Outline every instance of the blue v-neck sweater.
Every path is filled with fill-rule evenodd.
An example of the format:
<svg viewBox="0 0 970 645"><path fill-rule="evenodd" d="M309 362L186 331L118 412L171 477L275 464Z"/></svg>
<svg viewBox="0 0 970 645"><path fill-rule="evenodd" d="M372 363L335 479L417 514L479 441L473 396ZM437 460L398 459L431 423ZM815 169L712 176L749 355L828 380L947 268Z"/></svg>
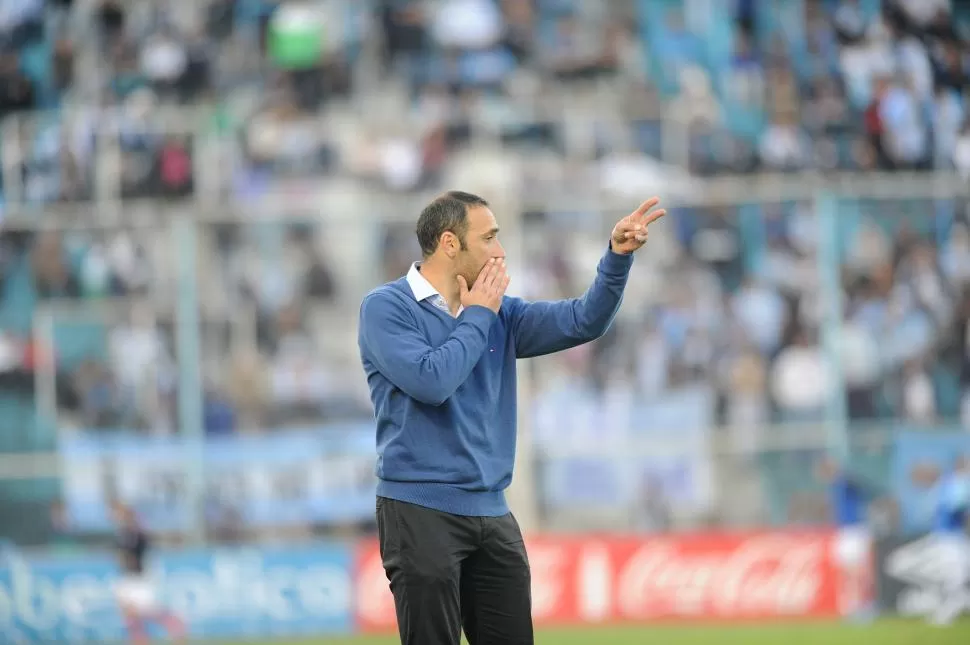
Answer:
<svg viewBox="0 0 970 645"><path fill-rule="evenodd" d="M456 318L432 305L428 298L418 303L405 277L381 286L367 295L361 304L358 343L376 415L378 495L463 516L500 516L509 512L504 493L511 481L516 448L516 359L553 353L594 340L606 333L618 310L632 263L632 255L619 255L608 249L599 263L595 280L583 297L551 302L529 302L506 295L497 314L482 306L469 306Z"/></svg>

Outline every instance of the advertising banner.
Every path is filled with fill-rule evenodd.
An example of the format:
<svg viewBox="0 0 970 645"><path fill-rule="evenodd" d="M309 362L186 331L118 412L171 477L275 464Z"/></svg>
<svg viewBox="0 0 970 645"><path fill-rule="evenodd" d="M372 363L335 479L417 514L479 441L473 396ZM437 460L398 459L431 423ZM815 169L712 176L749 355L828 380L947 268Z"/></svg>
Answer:
<svg viewBox="0 0 970 645"><path fill-rule="evenodd" d="M527 540L532 573L534 621L540 626L603 622L696 621L749 621L798 618L829 618L840 616L840 573L834 558L835 535L830 532L757 532L753 533L680 535L648 537L535 537ZM357 555L356 570L357 624L366 633L395 629L394 606L375 543L362 543Z"/></svg>
<svg viewBox="0 0 970 645"><path fill-rule="evenodd" d="M152 581L163 604L184 618L192 638L263 638L272 636L344 634L353 631L352 552L346 547L316 546L303 548L222 550L162 553L152 564ZM28 558L15 552L4 554L0 564L0 642L15 644L124 642L125 633L112 590L119 574L113 558L104 555L81 558Z"/></svg>
<svg viewBox="0 0 970 645"><path fill-rule="evenodd" d="M63 494L73 525L81 531L100 531L110 529L109 501L118 498L132 504L148 527L157 531L173 531L186 528L188 503L186 486L190 469L201 467L204 474L206 503L214 515L225 515L227 511L249 526L283 525L297 523L372 520L376 487L374 433L371 423L257 435L206 439L201 445L179 438L121 437L83 434L65 437L59 443L64 475Z"/></svg>

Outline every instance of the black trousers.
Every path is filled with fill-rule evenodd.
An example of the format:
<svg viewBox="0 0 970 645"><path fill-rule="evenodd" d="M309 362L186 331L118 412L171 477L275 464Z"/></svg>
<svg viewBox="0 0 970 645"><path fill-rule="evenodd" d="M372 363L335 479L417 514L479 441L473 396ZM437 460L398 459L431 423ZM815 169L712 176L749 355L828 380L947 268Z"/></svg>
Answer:
<svg viewBox="0 0 970 645"><path fill-rule="evenodd" d="M377 519L381 556L394 598L402 645L459 645L462 629L470 645L532 645L534 641L531 614L531 575L523 539L517 522L511 513L501 517L476 517L458 516L411 504L385 498L377 498Z"/></svg>

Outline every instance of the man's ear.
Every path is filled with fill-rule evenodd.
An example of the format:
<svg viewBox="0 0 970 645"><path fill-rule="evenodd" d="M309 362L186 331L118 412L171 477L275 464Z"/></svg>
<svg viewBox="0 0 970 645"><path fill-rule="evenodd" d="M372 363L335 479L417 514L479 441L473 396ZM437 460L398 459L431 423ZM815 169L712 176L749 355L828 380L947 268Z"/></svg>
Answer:
<svg viewBox="0 0 970 645"><path fill-rule="evenodd" d="M445 231L442 235L439 242L439 247L449 259L454 259L460 247L459 241L453 232L449 231Z"/></svg>

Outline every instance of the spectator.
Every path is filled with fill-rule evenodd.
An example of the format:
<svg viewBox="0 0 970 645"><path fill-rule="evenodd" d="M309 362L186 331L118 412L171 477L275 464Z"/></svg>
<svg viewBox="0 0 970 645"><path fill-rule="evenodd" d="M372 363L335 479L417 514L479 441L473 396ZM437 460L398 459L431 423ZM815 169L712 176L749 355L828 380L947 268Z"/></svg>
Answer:
<svg viewBox="0 0 970 645"><path fill-rule="evenodd" d="M34 83L18 70L18 61L15 55L6 54L0 56L0 119L14 112L31 109L35 106L36 96Z"/></svg>
<svg viewBox="0 0 970 645"><path fill-rule="evenodd" d="M953 150L953 162L961 176L965 179L970 179L970 118L964 124L955 144Z"/></svg>
<svg viewBox="0 0 970 645"><path fill-rule="evenodd" d="M947 87L941 85L937 87L932 107L933 125L933 166L942 169L952 167L955 162L957 148L961 127L965 120L966 115L960 95Z"/></svg>
<svg viewBox="0 0 970 645"><path fill-rule="evenodd" d="M694 126L709 127L719 124L721 120L720 107L711 87L709 78L706 72L699 68L692 66L685 66L681 71L680 82L681 93L671 102L671 108L677 119L689 127ZM744 87L738 86L737 90L742 91ZM743 79L734 79L742 83Z"/></svg>
<svg viewBox="0 0 970 645"><path fill-rule="evenodd" d="M80 422L85 429L111 430L115 431L137 427L137 421L126 414L130 409L123 399L123 394L119 392L111 374L104 365L93 360L84 360L73 375L73 385L80 403Z"/></svg>
<svg viewBox="0 0 970 645"><path fill-rule="evenodd" d="M836 82L828 78L823 78L816 83L803 109L804 113L803 120L810 131L815 133L836 134L842 134L850 128L850 114L849 107Z"/></svg>
<svg viewBox="0 0 970 645"><path fill-rule="evenodd" d="M6 49L16 50L28 44L41 40L43 36L44 23L44 0L19 0L5 3L4 10L0 16L0 41Z"/></svg>
<svg viewBox="0 0 970 645"><path fill-rule="evenodd" d="M98 9L98 16L100 23L100 31L102 38L103 46L107 48L111 47L122 35L125 24L126 15L121 3L116 0L102 0Z"/></svg>
<svg viewBox="0 0 970 645"><path fill-rule="evenodd" d="M895 56L897 60L897 72L911 89L917 101L922 102L928 99L932 96L934 84L933 69L926 48L920 39L910 34L904 34L895 40Z"/></svg>
<svg viewBox="0 0 970 645"><path fill-rule="evenodd" d="M106 258L112 274L113 292L117 294L123 294L144 295L152 285L153 278L151 261L145 248L145 244L135 238L134 234L128 231L120 230L107 237L105 245Z"/></svg>
<svg viewBox="0 0 970 645"><path fill-rule="evenodd" d="M641 340L636 358L638 390L647 398L659 397L670 386L669 377L671 360L670 349L660 329L650 324L640 336Z"/></svg>
<svg viewBox="0 0 970 645"><path fill-rule="evenodd" d="M186 46L176 34L170 29L162 29L150 36L142 47L140 59L141 71L159 95L166 98L174 98L177 87L188 67L188 52Z"/></svg>
<svg viewBox="0 0 970 645"><path fill-rule="evenodd" d="M270 364L270 376L271 396L276 408L274 418L274 423L293 423L307 418L312 419L319 418L328 400L335 393L337 376L321 361L315 343L302 327L302 316L298 306L294 304L282 308L276 320L276 345Z"/></svg>
<svg viewBox="0 0 970 645"><path fill-rule="evenodd" d="M424 172L424 160L419 142L404 136L391 136L379 144L379 173L384 185L393 190L404 191L415 189L420 185Z"/></svg>
<svg viewBox="0 0 970 645"><path fill-rule="evenodd" d="M950 10L950 0L890 0L889 6L892 13L904 30L917 34L925 33L941 14L948 17Z"/></svg>
<svg viewBox="0 0 970 645"><path fill-rule="evenodd" d="M970 429L970 289L964 287L961 300L961 308L957 320L956 335L955 333L957 351L960 358L959 373L959 385L961 392L960 409L959 413L963 428Z"/></svg>
<svg viewBox="0 0 970 645"><path fill-rule="evenodd" d="M417 75L417 57L425 48L428 38L425 9L420 3L412 1L398 2L391 0L382 0L380 4L380 12L383 35L383 56L385 73L389 73L399 62L409 72L413 83Z"/></svg>
<svg viewBox="0 0 970 645"><path fill-rule="evenodd" d="M863 39L867 26L865 17L860 6L859 0L841 0L835 12L833 22L836 33L843 45L854 45Z"/></svg>
<svg viewBox="0 0 970 645"><path fill-rule="evenodd" d="M319 125L312 116L301 108L292 92L284 92L251 119L246 132L246 148L254 170L262 170L293 174L326 171L330 164L330 148Z"/></svg>
<svg viewBox="0 0 970 645"><path fill-rule="evenodd" d="M159 332L153 312L144 306L133 309L126 324L117 326L109 333L108 341L111 370L123 397L138 402L141 408L150 410L156 405L160 386L166 381L175 377L176 366L173 357Z"/></svg>
<svg viewBox="0 0 970 645"><path fill-rule="evenodd" d="M727 361L726 406L725 423L733 430L735 445L743 454L753 455L762 444L763 434L761 430L771 421L769 400L766 395L767 387L767 367L763 356L755 346L741 345L741 350Z"/></svg>
<svg viewBox="0 0 970 645"><path fill-rule="evenodd" d="M666 29L662 30L663 37L659 45L660 50L664 52L665 58L663 63L667 66L667 74L672 78L678 78L681 66L697 63L701 57L701 44L697 36L686 29L683 14L673 6L666 14Z"/></svg>
<svg viewBox="0 0 970 645"><path fill-rule="evenodd" d="M438 9L433 22L433 33L438 44L446 49L469 50L485 50L498 43L502 35L502 16L497 6L488 0L445 0Z"/></svg>
<svg viewBox="0 0 970 645"><path fill-rule="evenodd" d="M934 82L936 86L952 90L958 93L963 92L970 82L964 59L963 53L959 44L954 42L949 42L942 45L939 49L940 53L934 60Z"/></svg>
<svg viewBox="0 0 970 645"><path fill-rule="evenodd" d="M308 240L303 243L307 260L307 267L304 285L304 291L307 297L319 301L331 301L337 294L337 284L325 257L312 246L312 241Z"/></svg>
<svg viewBox="0 0 970 645"><path fill-rule="evenodd" d="M843 327L840 333L840 354L839 367L844 373L844 381L847 392L847 411L850 419L871 419L876 417L877 413L876 403L881 383L882 370L877 339L870 329L858 322L849 320Z"/></svg>
<svg viewBox="0 0 970 645"><path fill-rule="evenodd" d="M863 274L868 275L877 271L880 267L884 267L892 261L893 250L891 241L884 230L876 223L875 215L867 215L862 220L855 237L855 243L848 251L845 263L847 271L852 275Z"/></svg>
<svg viewBox="0 0 970 645"><path fill-rule="evenodd" d="M218 42L224 41L232 35L233 27L234 14L237 8L238 0L212 0L207 4L205 21L206 33L208 37Z"/></svg>
<svg viewBox="0 0 970 645"><path fill-rule="evenodd" d="M670 504L666 497L662 481L659 477L646 475L640 489L640 509L641 513L635 521L636 529L650 533L665 533L671 530L673 522Z"/></svg>
<svg viewBox="0 0 970 645"><path fill-rule="evenodd" d="M66 39L56 41L52 61L53 82L56 90L60 92L64 92L73 85L74 77L74 60L75 58L74 47L71 41Z"/></svg>
<svg viewBox="0 0 970 645"><path fill-rule="evenodd" d="M270 393L265 362L257 351L245 351L234 354L231 358L228 374L227 391L238 419L239 430L243 432L261 432L267 427L267 410L270 404Z"/></svg>
<svg viewBox="0 0 970 645"><path fill-rule="evenodd" d="M681 242L691 257L703 266L710 267L716 274L722 287L728 291L733 291L741 280L743 256L742 240L734 219L735 213L728 209L714 209L701 211L686 211L680 214L679 222Z"/></svg>
<svg viewBox="0 0 970 645"><path fill-rule="evenodd" d="M87 251L80 265L78 276L82 291L85 296L91 298L102 297L111 294L113 286L113 276L102 244L95 242Z"/></svg>
<svg viewBox="0 0 970 645"><path fill-rule="evenodd" d="M547 51L546 68L561 80L579 80L591 78L606 69L607 53L604 43L598 36L596 31L581 21L578 16L571 15L560 19L557 28L555 45Z"/></svg>
<svg viewBox="0 0 970 645"><path fill-rule="evenodd" d="M509 49L521 65L531 61L534 48L535 13L531 2L520 2L516 0L501 0L501 8L505 24L505 32L502 44Z"/></svg>
<svg viewBox="0 0 970 645"><path fill-rule="evenodd" d="M788 312L783 298L774 290L758 282L752 278L748 278L744 285L732 299L731 308L734 317L738 321L747 338L766 356L773 355L781 345L783 331L788 321Z"/></svg>
<svg viewBox="0 0 970 645"><path fill-rule="evenodd" d="M817 421L821 419L830 396L831 378L826 360L820 348L809 340L808 334L800 329L795 335L793 344L783 349L776 360L771 372L772 394L784 421L793 422Z"/></svg>
<svg viewBox="0 0 970 645"><path fill-rule="evenodd" d="M183 197L191 193L193 189L193 174L192 161L185 142L176 137L169 137L160 149L159 157L161 192L169 197Z"/></svg>
<svg viewBox="0 0 970 645"><path fill-rule="evenodd" d="M768 170L784 171L799 170L807 165L809 158L809 146L799 128L794 114L790 112L780 112L775 115L771 124L762 137L759 148L762 161Z"/></svg>
<svg viewBox="0 0 970 645"><path fill-rule="evenodd" d="M888 27L880 20L868 27L866 39L855 44L843 46L839 54L840 69L844 77L850 99L855 105L866 105L879 95L872 90L878 90L879 79L890 77L895 71L896 65L892 50L891 34Z"/></svg>
<svg viewBox="0 0 970 645"><path fill-rule="evenodd" d="M889 161L894 168L912 170L921 166L927 158L928 150L928 138L920 107L911 80L900 78L890 85L879 106L879 117L883 127L881 144L887 155Z"/></svg>
<svg viewBox="0 0 970 645"><path fill-rule="evenodd" d="M922 425L932 424L937 418L936 410L935 391L931 378L922 364L915 361L909 361L904 368L902 387L903 392L901 416L910 422Z"/></svg>
<svg viewBox="0 0 970 645"><path fill-rule="evenodd" d="M236 430L236 414L231 404L217 389L207 389L203 398L203 426L206 434L210 436L223 436L232 435Z"/></svg>
<svg viewBox="0 0 970 645"><path fill-rule="evenodd" d="M886 127L882 115L882 106L890 87L888 79L884 78L879 78L874 85L873 95L864 112L865 132L878 164L882 168L890 168L891 164L887 151L884 145L883 138L886 132Z"/></svg>
<svg viewBox="0 0 970 645"><path fill-rule="evenodd" d="M22 392L33 393L34 381L33 371L28 364L28 349L25 343L12 334L2 333L0 337L0 384L9 392Z"/></svg>
<svg viewBox="0 0 970 645"><path fill-rule="evenodd" d="M41 298L53 298L60 297L79 298L82 294L81 286L77 276L68 266L64 256L64 251L60 236L55 233L41 233L36 240L32 253L32 260L34 287Z"/></svg>

